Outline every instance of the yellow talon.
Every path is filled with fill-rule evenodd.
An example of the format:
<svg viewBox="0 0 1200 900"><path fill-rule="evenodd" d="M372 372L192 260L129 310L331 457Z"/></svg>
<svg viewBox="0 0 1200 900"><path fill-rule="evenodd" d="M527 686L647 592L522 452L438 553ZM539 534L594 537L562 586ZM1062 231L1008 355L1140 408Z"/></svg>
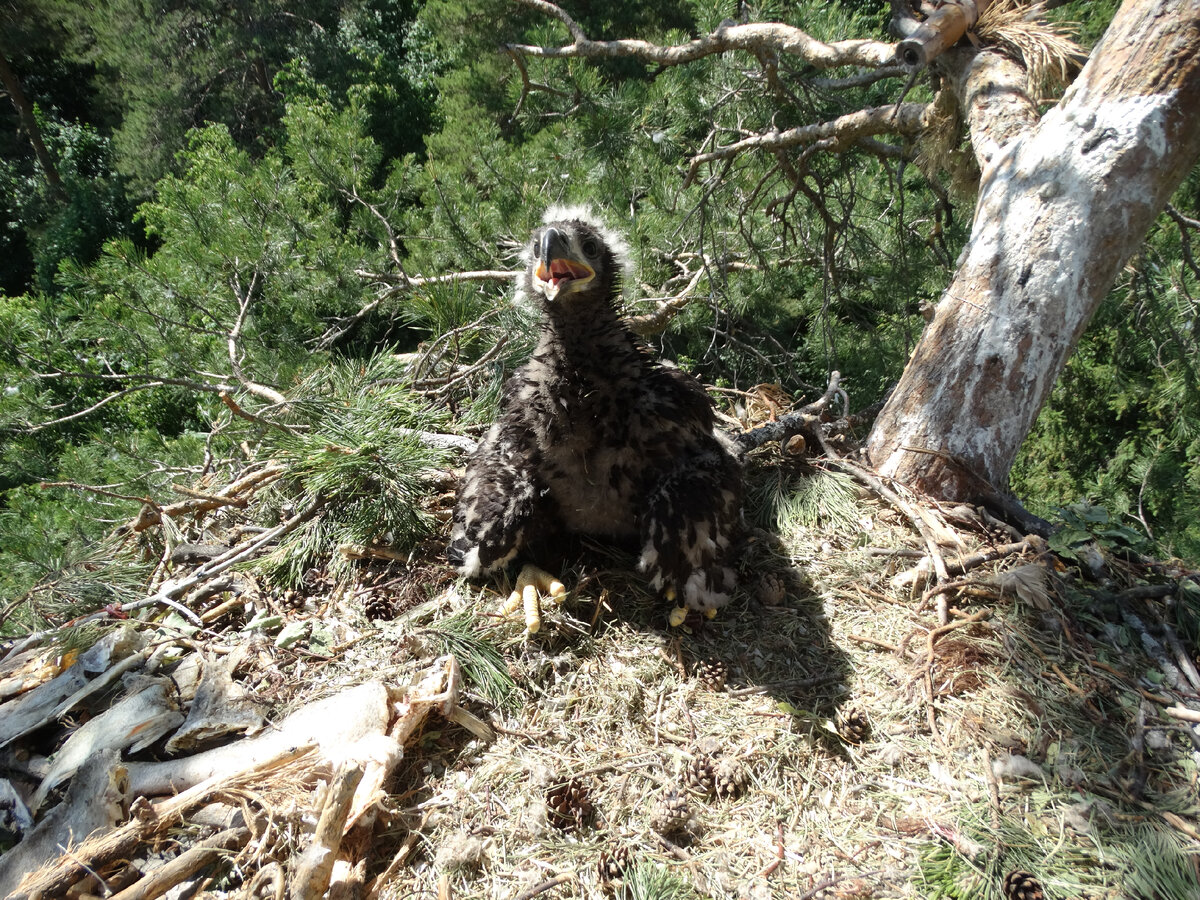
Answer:
<svg viewBox="0 0 1200 900"><path fill-rule="evenodd" d="M718 613L718 609L714 607L703 610L703 614L705 618L710 619L715 619Z"/></svg>
<svg viewBox="0 0 1200 900"><path fill-rule="evenodd" d="M567 591L565 585L554 576L531 564L526 564L519 573L514 590L501 608L502 614L507 618L514 617L518 609L522 609L528 635L541 630L541 602L543 597L547 597L556 605L562 603Z"/></svg>
<svg viewBox="0 0 1200 900"><path fill-rule="evenodd" d="M670 627L677 627L683 624L687 616L688 612L686 607L680 606L672 609L669 614L668 619L668 623Z"/></svg>
<svg viewBox="0 0 1200 900"><path fill-rule="evenodd" d="M541 617L539 601L537 590L533 584L524 586L522 593L524 613L526 625L526 633L533 634L540 630L541 624Z"/></svg>

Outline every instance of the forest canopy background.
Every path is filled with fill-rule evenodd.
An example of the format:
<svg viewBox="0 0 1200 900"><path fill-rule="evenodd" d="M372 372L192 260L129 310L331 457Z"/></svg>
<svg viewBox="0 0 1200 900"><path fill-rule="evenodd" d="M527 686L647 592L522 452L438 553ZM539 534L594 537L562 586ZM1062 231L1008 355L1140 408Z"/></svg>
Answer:
<svg viewBox="0 0 1200 900"><path fill-rule="evenodd" d="M181 482L225 483L249 457L285 460L292 475L274 491L272 512L286 516L310 498L337 495L337 510L280 550L272 574L293 583L332 546L386 536L398 547L412 546L435 527L414 501L437 486L419 476L448 462L445 453L406 438L410 430L469 433L492 416L501 379L528 349L527 319L500 274L515 267L514 249L550 203L590 203L627 235L637 261L635 299L687 294L690 301L654 343L720 390L774 383L795 399L813 399L836 369L856 410L879 400L896 380L970 232L974 177L966 144L810 156L808 190L792 190L769 155L742 154L715 179L686 184L688 160L720 136L827 120L845 111L897 103L903 80L821 81L782 58L769 84L758 61L730 53L664 69L631 61L527 60L502 52L504 43L561 44L563 25L527 7L489 0L187 3L159 8L128 0L97 6L60 0L13 0L0 6L0 49L27 102L53 168L40 161L16 102L0 106L0 434L0 595L17 598L46 585L25 626L63 600L110 602L139 583L136 569L108 566L104 538ZM1197 313L1200 176L1193 172L1095 317L1025 445L1010 487L1033 511L1126 549L1200 558L1200 318ZM714 29L725 16L792 23L820 39L884 38L889 4L872 0L758 5L620 1L567 7L591 37L677 42ZM1118 4L1075 0L1051 11L1091 47ZM929 101L930 85L917 79L906 99Z"/></svg>

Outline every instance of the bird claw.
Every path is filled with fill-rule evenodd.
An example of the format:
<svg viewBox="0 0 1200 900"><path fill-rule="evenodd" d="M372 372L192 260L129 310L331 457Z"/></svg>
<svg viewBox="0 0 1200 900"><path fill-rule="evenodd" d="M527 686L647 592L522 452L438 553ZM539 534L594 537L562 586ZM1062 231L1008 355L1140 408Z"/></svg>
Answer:
<svg viewBox="0 0 1200 900"><path fill-rule="evenodd" d="M548 597L555 606L561 604L566 594L566 586L554 576L532 564L526 564L519 573L514 590L502 607L502 614L508 618L515 617L518 609L523 610L527 634L533 634L541 629L541 603L543 597Z"/></svg>

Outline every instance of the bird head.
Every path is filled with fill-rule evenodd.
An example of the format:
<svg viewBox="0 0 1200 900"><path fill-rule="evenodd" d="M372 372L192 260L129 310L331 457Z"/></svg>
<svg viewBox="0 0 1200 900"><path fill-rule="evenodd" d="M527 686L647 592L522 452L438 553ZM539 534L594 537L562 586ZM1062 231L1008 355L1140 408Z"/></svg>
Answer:
<svg viewBox="0 0 1200 900"><path fill-rule="evenodd" d="M534 231L525 255L527 266L524 293L547 304L562 305L580 296L611 298L616 291L623 265L620 255L624 248L620 239L609 233L584 209L552 209L547 212L544 225Z"/></svg>

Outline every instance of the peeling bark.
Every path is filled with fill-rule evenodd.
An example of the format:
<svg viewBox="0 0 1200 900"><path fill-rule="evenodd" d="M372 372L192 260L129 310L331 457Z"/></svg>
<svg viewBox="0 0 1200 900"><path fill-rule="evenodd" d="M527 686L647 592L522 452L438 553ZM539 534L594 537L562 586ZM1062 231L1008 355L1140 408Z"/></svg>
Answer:
<svg viewBox="0 0 1200 900"><path fill-rule="evenodd" d="M1159 212L1200 154L1200 0L1126 0L1078 79L1057 106L1032 127L1025 128L1032 106L1023 109L1008 73L975 57L962 66L959 86L983 172L973 231L957 272L868 439L867 453L879 471L943 499L962 500L1004 486L1017 453L1083 330ZM1004 115L992 118L991 108L1002 108Z"/></svg>

